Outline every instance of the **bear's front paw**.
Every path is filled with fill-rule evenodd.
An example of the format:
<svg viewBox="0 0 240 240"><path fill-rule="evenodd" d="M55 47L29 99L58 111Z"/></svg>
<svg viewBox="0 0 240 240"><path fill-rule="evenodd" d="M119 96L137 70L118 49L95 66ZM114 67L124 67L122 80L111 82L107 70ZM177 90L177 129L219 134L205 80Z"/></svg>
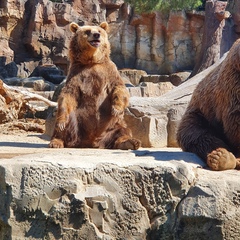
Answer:
<svg viewBox="0 0 240 240"><path fill-rule="evenodd" d="M111 112L113 116L118 116L122 114L123 114L124 110L125 109L123 109L119 106L112 106L112 112Z"/></svg>
<svg viewBox="0 0 240 240"><path fill-rule="evenodd" d="M52 139L49 145L50 148L64 148L64 144L62 140L54 138L55 139Z"/></svg>
<svg viewBox="0 0 240 240"><path fill-rule="evenodd" d="M233 169L236 167L236 162L237 162L235 157L232 153L228 151L224 148L219 148L217 149L212 151L207 157L207 163L209 167L213 170L218 171L224 170Z"/></svg>

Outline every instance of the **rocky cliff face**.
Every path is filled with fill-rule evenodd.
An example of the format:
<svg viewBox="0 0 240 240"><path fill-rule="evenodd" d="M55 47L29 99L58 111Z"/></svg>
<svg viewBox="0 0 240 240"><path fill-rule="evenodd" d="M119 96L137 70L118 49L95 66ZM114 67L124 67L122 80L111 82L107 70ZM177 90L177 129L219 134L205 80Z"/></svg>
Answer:
<svg viewBox="0 0 240 240"><path fill-rule="evenodd" d="M134 14L132 8L121 0L116 1L110 0L99 1L93 0L89 1L77 0L50 1L48 0L2 0L0 3L0 28L1 32L0 43L0 56L6 56L7 62L14 61L20 66L18 75L23 77L28 76L35 66L40 63L53 63L60 67L66 71L68 63L67 57L69 40L71 36L68 26L70 22L74 21L80 25L87 24L96 24L104 21L108 21L110 25L110 29L109 36L112 48L112 58L119 68L131 68L142 69L150 73L154 73L163 74L192 69L195 61L196 55L199 51L201 40L204 17L203 13L191 12L171 12L168 16L158 13L154 13L146 15L138 15Z"/></svg>

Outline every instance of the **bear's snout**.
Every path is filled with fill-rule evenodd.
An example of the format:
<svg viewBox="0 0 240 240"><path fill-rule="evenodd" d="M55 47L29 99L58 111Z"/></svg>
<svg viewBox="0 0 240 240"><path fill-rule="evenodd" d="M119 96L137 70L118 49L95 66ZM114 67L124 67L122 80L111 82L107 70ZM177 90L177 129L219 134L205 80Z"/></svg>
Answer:
<svg viewBox="0 0 240 240"><path fill-rule="evenodd" d="M101 34L98 32L92 32L91 35L91 40L89 42L92 47L97 48L101 45L100 44L101 40L100 42Z"/></svg>

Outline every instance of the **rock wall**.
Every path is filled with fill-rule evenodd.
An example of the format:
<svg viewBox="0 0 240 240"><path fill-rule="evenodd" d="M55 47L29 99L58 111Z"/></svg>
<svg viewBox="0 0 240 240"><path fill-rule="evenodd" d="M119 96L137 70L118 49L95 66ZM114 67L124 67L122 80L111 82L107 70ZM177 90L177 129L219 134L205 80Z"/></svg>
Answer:
<svg viewBox="0 0 240 240"><path fill-rule="evenodd" d="M158 12L145 15L137 15L133 13L133 9L122 0L115 1L111 0L107 1L101 1L93 0L89 1L79 0L66 0L59 2L44 0L1 0L0 7L0 29L1 33L0 42L0 56L6 56L7 62L14 61L19 65L19 70L18 75L24 77L28 76L39 62L44 63L53 63L67 72L68 61L67 59L69 38L72 36L68 27L70 22L75 21L80 25L87 24L96 24L104 21L108 21L110 25L110 29L109 36L112 48L112 58L119 68L127 68L142 69L146 71L150 74L167 74L179 71L192 69L200 46L202 34L204 18L204 13L182 11L178 12L172 12L168 15L164 15Z"/></svg>

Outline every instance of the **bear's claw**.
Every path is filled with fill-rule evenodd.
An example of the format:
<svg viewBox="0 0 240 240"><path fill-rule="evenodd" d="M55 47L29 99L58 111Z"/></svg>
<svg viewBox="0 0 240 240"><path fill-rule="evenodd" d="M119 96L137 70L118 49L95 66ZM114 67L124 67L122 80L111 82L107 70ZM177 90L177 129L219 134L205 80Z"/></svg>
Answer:
<svg viewBox="0 0 240 240"><path fill-rule="evenodd" d="M123 114L123 110L121 109L119 109L113 106L112 109L112 114L113 116L117 116Z"/></svg>
<svg viewBox="0 0 240 240"><path fill-rule="evenodd" d="M66 126L65 122L61 123L58 123L57 125L57 129L61 131L65 131L64 130Z"/></svg>

